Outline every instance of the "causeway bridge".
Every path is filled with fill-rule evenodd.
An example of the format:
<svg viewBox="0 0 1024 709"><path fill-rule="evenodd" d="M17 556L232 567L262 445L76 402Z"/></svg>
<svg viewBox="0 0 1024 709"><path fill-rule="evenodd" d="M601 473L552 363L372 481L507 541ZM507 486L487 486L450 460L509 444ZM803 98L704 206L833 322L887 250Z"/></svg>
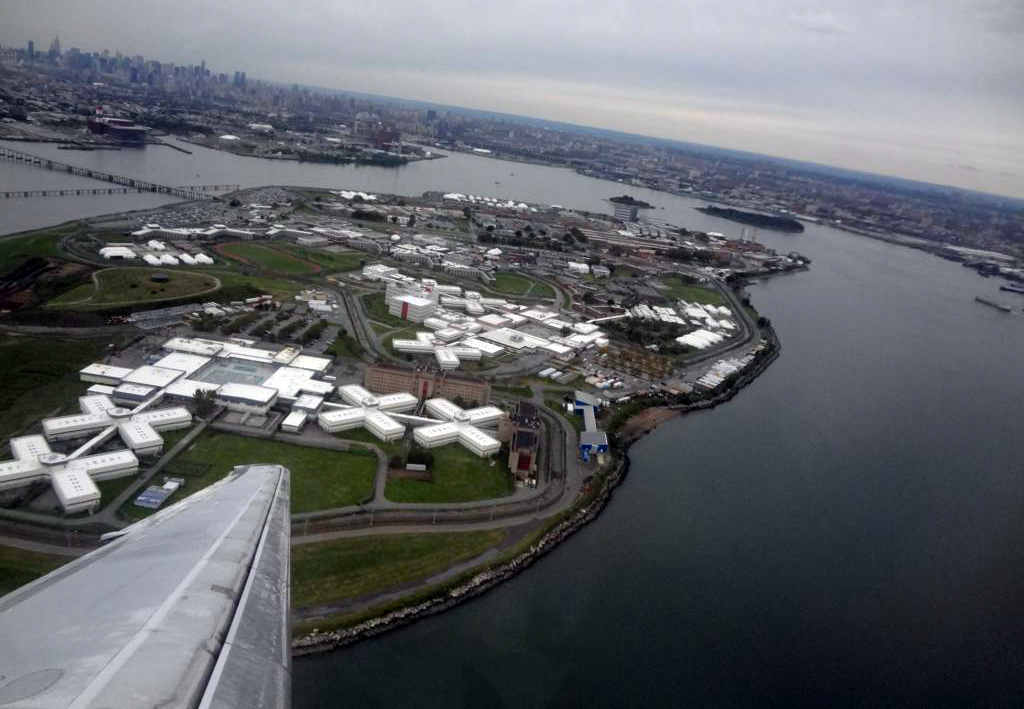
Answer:
<svg viewBox="0 0 1024 709"><path fill-rule="evenodd" d="M151 191L140 187L108 187L106 188L74 188L52 189L16 190L0 191L0 199L28 197L77 196L86 195L108 195L146 192ZM236 184L224 184L222 185L196 185L182 186L178 188L195 192L229 192L237 190L241 187Z"/></svg>
<svg viewBox="0 0 1024 709"><path fill-rule="evenodd" d="M36 166L44 169L76 175L119 185L126 191L150 192L169 195L188 200L209 200L214 199L208 192L212 186L206 186L207 190L185 186L170 186L125 176L112 174L90 168L66 164L52 159L37 156L4 146L0 146L0 160ZM74 190L14 190L8 196L53 196L45 193L68 194ZM90 192L84 189L83 194L109 194L102 191Z"/></svg>

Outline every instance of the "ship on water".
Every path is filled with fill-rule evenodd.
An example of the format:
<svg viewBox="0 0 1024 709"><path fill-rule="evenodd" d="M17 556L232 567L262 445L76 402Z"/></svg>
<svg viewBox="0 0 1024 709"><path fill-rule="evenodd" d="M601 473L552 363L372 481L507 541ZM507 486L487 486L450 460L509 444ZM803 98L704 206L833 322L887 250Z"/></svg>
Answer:
<svg viewBox="0 0 1024 709"><path fill-rule="evenodd" d="M976 296L975 300L980 303L993 307L1008 313L1012 312L1013 310L1011 306L1007 304L985 298L981 296Z"/></svg>
<svg viewBox="0 0 1024 709"><path fill-rule="evenodd" d="M1024 294L1024 286L1013 283L1008 283L1000 286L1001 290L1020 294Z"/></svg>

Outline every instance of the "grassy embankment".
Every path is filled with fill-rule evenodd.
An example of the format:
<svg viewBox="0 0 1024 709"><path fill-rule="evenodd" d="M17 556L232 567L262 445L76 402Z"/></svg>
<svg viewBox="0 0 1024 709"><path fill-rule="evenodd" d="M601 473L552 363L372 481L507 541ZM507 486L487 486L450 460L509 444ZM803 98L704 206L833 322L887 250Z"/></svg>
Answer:
<svg viewBox="0 0 1024 709"><path fill-rule="evenodd" d="M660 279L663 286L662 291L666 297L675 300L683 300L693 303L719 305L723 305L726 301L717 290L687 283L680 278L672 276Z"/></svg>
<svg viewBox="0 0 1024 709"><path fill-rule="evenodd" d="M450 444L429 450L435 459L431 468L433 482L408 479L388 480L385 492L387 499L396 502L446 503L465 502L497 498L511 494L513 486L505 466L497 459L492 466L490 461L479 457L458 444Z"/></svg>
<svg viewBox="0 0 1024 709"><path fill-rule="evenodd" d="M313 273L318 270L316 266L281 250L267 245L248 242L224 244L220 248L221 253L239 260L244 263L249 262L261 268L279 273L293 275L300 275Z"/></svg>
<svg viewBox="0 0 1024 709"><path fill-rule="evenodd" d="M398 534L346 539L295 546L292 551L292 604L295 609L331 603L340 603L366 595L397 588L432 576L454 565L475 557L502 541L507 533L503 530L453 533Z"/></svg>
<svg viewBox="0 0 1024 709"><path fill-rule="evenodd" d="M11 547L0 546L0 596L4 595L67 563L73 559L69 557L40 553Z"/></svg>
<svg viewBox="0 0 1024 709"><path fill-rule="evenodd" d="M215 289L219 282L209 275L175 270L163 270L156 268L113 268L95 272L98 287L92 282L80 285L51 300L48 305L52 307L65 307L85 309L95 309L133 303L180 299ZM163 283L154 282L151 277L158 272L167 275L169 280Z"/></svg>
<svg viewBox="0 0 1024 709"><path fill-rule="evenodd" d="M275 463L283 465L291 470L291 513L299 513L357 504L372 494L377 462L372 453L361 451L348 452L301 446L272 440L260 439L206 430L187 449L170 462L158 477L179 476L186 480L186 485L168 499L164 507L204 488L225 477L234 466L255 463ZM120 509L120 514L128 520L138 520L150 515L155 511L135 506L129 499Z"/></svg>
<svg viewBox="0 0 1024 709"><path fill-rule="evenodd" d="M281 251L299 258L316 264L322 268L325 273L338 273L351 271L360 268L360 263L366 259L366 254L361 252L341 253L314 248L307 248L291 245L282 245L275 247Z"/></svg>

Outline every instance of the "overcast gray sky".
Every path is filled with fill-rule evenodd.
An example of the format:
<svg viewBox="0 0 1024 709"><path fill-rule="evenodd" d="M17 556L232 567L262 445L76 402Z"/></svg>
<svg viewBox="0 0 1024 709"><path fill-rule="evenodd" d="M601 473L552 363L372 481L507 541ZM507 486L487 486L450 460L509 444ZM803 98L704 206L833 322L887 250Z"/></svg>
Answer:
<svg viewBox="0 0 1024 709"><path fill-rule="evenodd" d="M742 149L1024 197L1024 0L834 0L827 2L788 0L504 0L391 0L379 3L349 0L115 2L101 0L0 0L0 42L19 46L31 38L44 47L58 33L64 47L116 50L183 64L203 60L216 71L247 70L249 77L324 86L508 112Z"/></svg>

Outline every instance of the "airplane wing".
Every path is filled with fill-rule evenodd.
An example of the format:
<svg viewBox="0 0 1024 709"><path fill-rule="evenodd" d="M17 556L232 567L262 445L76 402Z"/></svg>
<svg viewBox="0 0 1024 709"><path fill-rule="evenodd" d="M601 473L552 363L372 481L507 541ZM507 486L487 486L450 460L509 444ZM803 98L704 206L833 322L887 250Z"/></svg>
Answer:
<svg viewBox="0 0 1024 709"><path fill-rule="evenodd" d="M225 479L135 525L109 536L113 541L0 599L0 707L166 707L230 708L290 706L289 565L289 472L278 465L253 465L236 468Z"/></svg>

